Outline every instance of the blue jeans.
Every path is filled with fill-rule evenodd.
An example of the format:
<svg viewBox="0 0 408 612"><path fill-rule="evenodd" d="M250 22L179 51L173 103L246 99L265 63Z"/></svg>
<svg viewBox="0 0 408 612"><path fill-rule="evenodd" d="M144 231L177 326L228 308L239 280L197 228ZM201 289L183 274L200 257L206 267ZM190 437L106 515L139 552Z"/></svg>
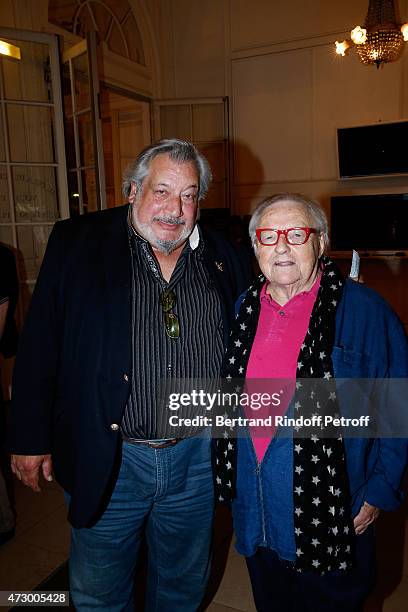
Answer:
<svg viewBox="0 0 408 612"><path fill-rule="evenodd" d="M209 575L214 501L209 438L195 437L180 442L174 446L162 449L153 449L143 445L123 443L122 460L118 478L108 505L98 522L92 528L72 529L70 564L71 597L78 611L99 610L114 612L133 610L133 586L134 572L142 536L146 536L148 555L146 610L152 612L157 610L169 612L195 612L202 600Z"/></svg>

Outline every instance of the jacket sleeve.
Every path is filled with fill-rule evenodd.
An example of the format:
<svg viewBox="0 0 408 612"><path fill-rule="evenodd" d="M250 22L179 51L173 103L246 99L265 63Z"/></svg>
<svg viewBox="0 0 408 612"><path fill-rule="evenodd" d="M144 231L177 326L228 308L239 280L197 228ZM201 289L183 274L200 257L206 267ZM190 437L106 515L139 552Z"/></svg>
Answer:
<svg viewBox="0 0 408 612"><path fill-rule="evenodd" d="M400 505L403 498L401 483L408 460L408 409L406 397L402 397L399 389L408 382L408 348L406 335L403 326L395 313L379 294L364 285L347 280L336 317L336 330L335 349L332 356L336 379L366 379L369 384L369 403L365 404L364 413L368 410L375 419L372 424L376 429L375 437L344 437L353 515L358 513L364 501L384 510L394 510ZM361 413L360 398L355 401L345 393L340 402L345 413L357 415Z"/></svg>
<svg viewBox="0 0 408 612"><path fill-rule="evenodd" d="M377 451L376 459L372 473L367 483L366 496L367 502L384 510L395 510L403 500L401 485L408 459L408 446L407 431L408 421L407 394L400 392L404 386L407 391L408 369L408 345L406 335L402 325L394 313L389 312L388 327L384 340L388 344L385 377L385 381L380 381L381 395L379 410L380 414L380 432L388 433L390 437L381 437L376 440L373 448Z"/></svg>
<svg viewBox="0 0 408 612"><path fill-rule="evenodd" d="M372 505L386 511L391 511L397 509L402 502L404 497L401 488L401 483L405 470L407 462L407 441L404 439L387 439L383 438L378 440L378 455L373 472L368 481L365 496L365 500Z"/></svg>
<svg viewBox="0 0 408 612"><path fill-rule="evenodd" d="M63 254L63 223L58 222L51 232L41 268L36 284L20 341L14 370L10 432L8 445L10 452L17 454L38 455L50 452L51 444L51 435L52 413L56 384L56 379L59 355L58 302L58 293L61 280L61 266Z"/></svg>

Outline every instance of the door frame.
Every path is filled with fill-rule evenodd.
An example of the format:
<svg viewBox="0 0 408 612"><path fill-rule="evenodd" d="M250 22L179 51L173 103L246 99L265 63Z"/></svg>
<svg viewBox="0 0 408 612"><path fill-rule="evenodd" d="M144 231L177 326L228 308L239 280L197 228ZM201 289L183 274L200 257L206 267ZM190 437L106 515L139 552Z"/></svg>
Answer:
<svg viewBox="0 0 408 612"><path fill-rule="evenodd" d="M89 110L91 118L93 147L96 187L97 210L106 209L106 182L105 177L103 144L101 122L100 99L100 89L97 52L96 31L89 31L84 39L68 49L63 53L61 61L62 65L68 64L72 104L72 117L74 125L74 133L77 182L80 196L80 212L83 213L82 183L81 173L84 169L80 154L80 147L76 105L74 59L86 54L90 96L90 104L89 109L81 109L80 114Z"/></svg>

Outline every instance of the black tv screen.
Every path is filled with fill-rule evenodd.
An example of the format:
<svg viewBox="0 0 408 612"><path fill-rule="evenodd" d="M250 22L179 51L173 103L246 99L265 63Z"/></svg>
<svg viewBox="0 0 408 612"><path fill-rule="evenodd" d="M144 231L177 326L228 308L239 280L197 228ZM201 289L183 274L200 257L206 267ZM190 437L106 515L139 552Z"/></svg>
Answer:
<svg viewBox="0 0 408 612"><path fill-rule="evenodd" d="M339 178L347 178L386 175L391 174L403 174L408 173L408 121L389 123L380 123L375 125L347 128L341 128L337 130Z"/></svg>
<svg viewBox="0 0 408 612"><path fill-rule="evenodd" d="M367 195L349 196L335 196L331 198L331 218L330 222L331 246L331 251L349 251L353 249L361 251L387 251L396 252L408 250L408 193L404 194Z"/></svg>

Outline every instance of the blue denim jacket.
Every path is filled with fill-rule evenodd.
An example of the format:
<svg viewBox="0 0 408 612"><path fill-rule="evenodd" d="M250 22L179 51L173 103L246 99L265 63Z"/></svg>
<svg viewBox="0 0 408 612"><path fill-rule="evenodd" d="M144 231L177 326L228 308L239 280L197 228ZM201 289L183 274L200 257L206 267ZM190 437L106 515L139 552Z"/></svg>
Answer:
<svg viewBox="0 0 408 612"><path fill-rule="evenodd" d="M262 462L259 466L250 435L238 439L237 492L233 505L233 512L237 552L250 557L260 545L275 550L281 558L293 561L295 557L295 546L293 512L293 448L291 439L279 435L279 431L268 447ZM352 281L347 281L336 315L336 336L332 356L335 378L408 378L408 347L405 332L398 318L385 301L373 290ZM407 462L408 452L407 440L391 438L374 439L346 438L345 443L346 462L349 479L353 517L357 514L364 500L384 510L395 510L402 501L400 485ZM342 408L341 394L338 399Z"/></svg>

